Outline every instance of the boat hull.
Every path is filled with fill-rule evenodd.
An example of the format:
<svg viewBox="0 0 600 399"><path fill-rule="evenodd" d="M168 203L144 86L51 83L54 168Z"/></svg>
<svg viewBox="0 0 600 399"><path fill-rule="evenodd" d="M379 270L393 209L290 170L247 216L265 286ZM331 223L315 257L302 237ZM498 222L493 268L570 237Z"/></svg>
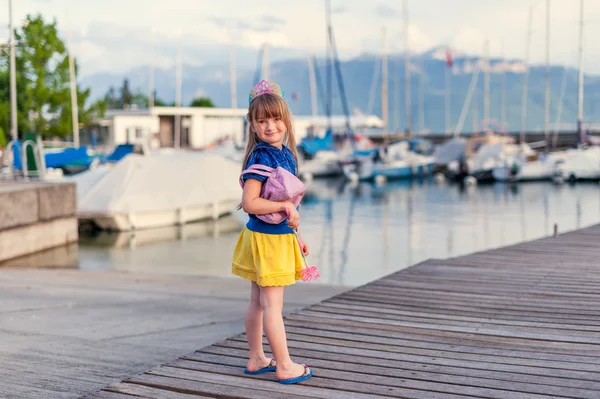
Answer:
<svg viewBox="0 0 600 399"><path fill-rule="evenodd" d="M232 212L237 206L236 201L225 201L218 204L203 205L181 209L148 212L126 213L81 213L77 216L80 222L93 222L100 230L117 231L127 231L148 229L160 227L175 226L198 221L211 219L215 220Z"/></svg>

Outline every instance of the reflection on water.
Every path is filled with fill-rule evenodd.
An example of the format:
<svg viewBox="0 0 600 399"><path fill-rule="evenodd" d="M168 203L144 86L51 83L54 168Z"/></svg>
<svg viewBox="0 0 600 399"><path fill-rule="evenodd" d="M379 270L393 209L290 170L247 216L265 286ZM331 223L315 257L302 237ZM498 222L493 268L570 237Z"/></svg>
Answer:
<svg viewBox="0 0 600 399"><path fill-rule="evenodd" d="M557 186L545 183L514 185L499 184L464 188L454 185L437 185L429 181L397 182L378 187L371 184L349 185L337 180L319 180L310 184L301 211L301 232L311 249L309 263L316 264L322 274L319 282L331 284L359 285L429 258L446 258L551 235L555 223L561 232L600 223L600 188L594 184L584 184ZM107 234L81 239L79 251L79 266L83 269L109 269L180 274L200 274L229 276L231 257L240 229L239 214L213 222L194 224L181 227L131 233Z"/></svg>

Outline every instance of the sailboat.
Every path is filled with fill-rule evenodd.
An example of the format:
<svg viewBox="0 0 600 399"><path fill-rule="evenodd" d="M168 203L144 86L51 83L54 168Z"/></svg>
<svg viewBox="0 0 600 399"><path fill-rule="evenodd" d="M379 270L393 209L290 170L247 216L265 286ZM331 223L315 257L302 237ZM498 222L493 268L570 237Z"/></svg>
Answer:
<svg viewBox="0 0 600 399"><path fill-rule="evenodd" d="M567 151L565 158L560 164L556 176L556 181L595 180L600 179L600 146L595 145L596 139L588 137L582 125L583 121L584 83L583 58L583 18L584 0L581 0L580 5L579 38L579 59L578 94L578 109L577 128L579 144L578 148Z"/></svg>
<svg viewBox="0 0 600 399"><path fill-rule="evenodd" d="M549 153L550 144L549 129L550 107L550 58L550 2L546 1L546 80L545 103L545 125L544 123L545 139L540 145L545 146L546 151L538 153L525 152L516 154L510 159L505 160L504 164L496 167L492 171L494 179L498 181L529 181L552 180L558 171L558 166L564 161L566 154L562 152ZM527 75L525 75L523 86L523 108L521 132L521 143L524 144L525 119L526 115L527 95ZM526 63L528 63L528 58L531 34L531 10L530 8L529 21L529 26L527 36L527 42Z"/></svg>

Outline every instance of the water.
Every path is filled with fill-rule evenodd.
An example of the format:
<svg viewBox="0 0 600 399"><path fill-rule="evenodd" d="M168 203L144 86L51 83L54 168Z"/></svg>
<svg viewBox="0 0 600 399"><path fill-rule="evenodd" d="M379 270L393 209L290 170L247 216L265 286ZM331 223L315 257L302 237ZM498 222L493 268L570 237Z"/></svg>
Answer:
<svg viewBox="0 0 600 399"><path fill-rule="evenodd" d="M389 183L381 187L362 183L355 187L338 180L319 180L310 184L301 211L301 234L310 247L309 263L316 264L321 273L320 283L357 286L430 258L446 258L507 245L551 235L556 223L560 232L600 223L600 188L596 183L558 186L547 183L530 183L518 185L493 184L461 189L458 185L437 185L430 181ZM109 269L134 272L230 276L231 255L241 229L238 215L212 222L135 233L101 234L95 237L82 237L79 247L79 268L88 270Z"/></svg>

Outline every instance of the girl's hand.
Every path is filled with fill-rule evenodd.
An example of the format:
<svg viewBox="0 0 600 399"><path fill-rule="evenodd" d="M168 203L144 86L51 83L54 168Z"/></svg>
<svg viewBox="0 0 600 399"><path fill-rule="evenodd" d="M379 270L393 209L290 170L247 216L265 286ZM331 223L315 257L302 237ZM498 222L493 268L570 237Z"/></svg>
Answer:
<svg viewBox="0 0 600 399"><path fill-rule="evenodd" d="M299 227L300 221L300 216L295 207L291 202L288 202L284 204L285 210L288 216L288 227L289 227L295 230Z"/></svg>
<svg viewBox="0 0 600 399"><path fill-rule="evenodd" d="M309 248L305 241L299 236L299 245L301 250L305 257L309 255Z"/></svg>

